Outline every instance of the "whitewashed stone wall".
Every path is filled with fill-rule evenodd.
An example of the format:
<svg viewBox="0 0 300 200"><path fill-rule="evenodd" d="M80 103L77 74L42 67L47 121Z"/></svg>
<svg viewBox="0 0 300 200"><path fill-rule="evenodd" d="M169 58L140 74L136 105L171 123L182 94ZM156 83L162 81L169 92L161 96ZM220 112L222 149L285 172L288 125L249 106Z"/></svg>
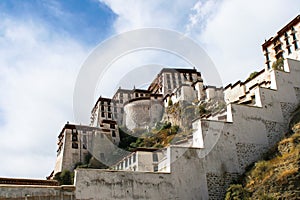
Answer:
<svg viewBox="0 0 300 200"><path fill-rule="evenodd" d="M219 88L208 86L205 90L206 95L206 99L207 101L213 99L222 99L222 100L224 99L223 88Z"/></svg>
<svg viewBox="0 0 300 200"><path fill-rule="evenodd" d="M225 87L224 94L224 98L226 103L231 103L239 100L239 97L245 95L245 87L240 81L231 86L231 84Z"/></svg>
<svg viewBox="0 0 300 200"><path fill-rule="evenodd" d="M179 88L181 90L180 94L182 94L177 98L179 102L180 101L185 101L192 102L197 99L197 94L196 96L197 91L192 86L188 85L184 85Z"/></svg>
<svg viewBox="0 0 300 200"><path fill-rule="evenodd" d="M172 169L172 173L164 173L160 172L158 173L136 172L112 171L104 170L84 170L82 169L76 170L75 180L76 190L76 198L79 199L151 199L155 200L160 199L162 200L167 199L207 199L206 180L205 174L201 173L201 167L196 174L190 173L196 171L199 166L199 160L196 159L197 156L196 149L191 149L176 147L172 147L171 150L174 157L172 158L174 167ZM188 161L190 167L185 167ZM182 157L182 159L177 159L176 157ZM186 176L183 179L182 175Z"/></svg>
<svg viewBox="0 0 300 200"><path fill-rule="evenodd" d="M23 185L24 186L18 185L0 185L0 199L4 199L33 200L45 199L50 200L74 200L75 198L75 187L73 186L47 186L27 185L29 186Z"/></svg>

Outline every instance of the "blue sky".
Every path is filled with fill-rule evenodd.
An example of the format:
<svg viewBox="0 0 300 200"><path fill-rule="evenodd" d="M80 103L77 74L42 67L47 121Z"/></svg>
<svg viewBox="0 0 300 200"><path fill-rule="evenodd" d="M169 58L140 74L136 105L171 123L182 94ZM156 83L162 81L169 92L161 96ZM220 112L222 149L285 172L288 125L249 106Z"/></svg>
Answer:
<svg viewBox="0 0 300 200"><path fill-rule="evenodd" d="M48 175L54 167L57 137L66 120L73 122L73 92L76 79L81 66L92 50L104 40L122 32L145 27L158 27L177 31L190 37L202 46L215 63L224 84L244 79L253 71L262 69L264 60L261 50L261 45L264 40L272 36L284 25L299 14L300 0L255 0L251 1L229 0L131 0L124 1L116 0L0 0L0 154L2 161L0 165L0 176L11 177L22 177L43 178ZM140 66L158 62L163 57L150 55L147 59L139 53L120 60L119 65L125 69L132 69L132 66ZM111 88L106 83L98 86L107 97L112 94ZM177 59L164 59L163 63L171 66L178 65ZM95 96L101 95L96 92Z"/></svg>
<svg viewBox="0 0 300 200"><path fill-rule="evenodd" d="M37 21L52 30L73 38L79 41L93 46L109 36L113 31L112 26L116 16L112 10L104 4L94 0L76 0L78 1L70 0L57 1L39 0L27 0L23 1L17 0L2 0L0 3L1 15L19 20L23 20L25 22L29 20Z"/></svg>

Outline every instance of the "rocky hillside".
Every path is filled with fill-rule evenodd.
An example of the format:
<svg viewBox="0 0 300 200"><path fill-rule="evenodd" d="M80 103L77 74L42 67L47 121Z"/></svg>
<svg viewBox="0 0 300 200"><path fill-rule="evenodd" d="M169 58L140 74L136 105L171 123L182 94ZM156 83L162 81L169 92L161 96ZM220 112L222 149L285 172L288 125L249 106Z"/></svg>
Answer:
<svg viewBox="0 0 300 200"><path fill-rule="evenodd" d="M192 120L193 120L201 116L202 117L215 113L217 113L226 108L226 104L225 104L224 100L216 99L212 99L208 101L204 101L198 102L200 101L190 102L185 101L174 103L173 105L172 101L169 106L166 109L163 117L163 121L167 121L177 125L181 127L183 129L187 130L192 128Z"/></svg>
<svg viewBox="0 0 300 200"><path fill-rule="evenodd" d="M232 185L227 189L226 200L233 199L296 199L300 199L300 175L299 171L300 161L300 124L298 121L292 128L290 135L279 142L277 146L266 155L266 159L258 162L248 171L247 171L242 179L238 184Z"/></svg>
<svg viewBox="0 0 300 200"><path fill-rule="evenodd" d="M125 128L121 128L119 129L121 141L120 142L119 147L128 151L131 151L137 148L142 147L147 147L162 148L168 146L169 144L173 144L188 137L192 133L192 129L186 130L184 130L180 128L180 127L176 125L172 125L171 122L166 122L162 123L158 122L160 123L156 123L156 126L149 130L143 129L136 129L131 132Z"/></svg>

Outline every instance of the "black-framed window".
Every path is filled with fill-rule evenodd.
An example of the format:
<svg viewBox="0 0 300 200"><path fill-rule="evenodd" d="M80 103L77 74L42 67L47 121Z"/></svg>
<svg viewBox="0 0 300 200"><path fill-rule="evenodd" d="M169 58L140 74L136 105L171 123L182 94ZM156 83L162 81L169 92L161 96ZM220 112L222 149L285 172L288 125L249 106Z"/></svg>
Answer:
<svg viewBox="0 0 300 200"><path fill-rule="evenodd" d="M267 48L265 50L266 63L269 70L271 68L270 65L269 52Z"/></svg>
<svg viewBox="0 0 300 200"><path fill-rule="evenodd" d="M116 132L114 131L112 131L112 137L116 137Z"/></svg>
<svg viewBox="0 0 300 200"><path fill-rule="evenodd" d="M158 162L158 157L157 153L154 153L152 154L153 162Z"/></svg>
<svg viewBox="0 0 300 200"><path fill-rule="evenodd" d="M74 149L78 149L78 143L74 142L72 142L72 148Z"/></svg>
<svg viewBox="0 0 300 200"><path fill-rule="evenodd" d="M78 141L78 134L76 129L72 129L72 141Z"/></svg>
<svg viewBox="0 0 300 200"><path fill-rule="evenodd" d="M297 41L294 41L294 47L296 51L299 47L298 46L298 45Z"/></svg>

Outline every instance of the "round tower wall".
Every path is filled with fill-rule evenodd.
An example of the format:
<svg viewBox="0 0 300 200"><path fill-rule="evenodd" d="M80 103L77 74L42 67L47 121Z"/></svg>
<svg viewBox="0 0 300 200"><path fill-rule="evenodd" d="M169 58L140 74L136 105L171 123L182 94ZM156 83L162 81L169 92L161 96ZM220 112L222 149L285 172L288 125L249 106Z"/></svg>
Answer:
<svg viewBox="0 0 300 200"><path fill-rule="evenodd" d="M163 106L161 101L160 100L150 99L144 99L142 100L137 100L130 102L125 105L124 106L124 117L125 125L128 129L133 130L137 128L140 129L145 129L149 127L154 127L155 123L161 121L163 112Z"/></svg>

